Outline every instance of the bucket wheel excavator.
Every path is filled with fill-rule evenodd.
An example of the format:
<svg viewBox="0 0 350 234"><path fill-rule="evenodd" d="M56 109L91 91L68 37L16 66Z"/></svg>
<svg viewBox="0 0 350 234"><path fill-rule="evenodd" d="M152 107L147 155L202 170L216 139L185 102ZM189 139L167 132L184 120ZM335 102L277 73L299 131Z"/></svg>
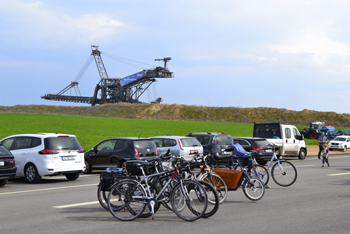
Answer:
<svg viewBox="0 0 350 234"><path fill-rule="evenodd" d="M155 59L155 61L164 61L164 67L159 66L152 69L145 69L139 72L123 78L111 78L109 77L101 56L101 52L98 48L98 46L92 45L91 47L92 51L92 55L96 63L100 77L100 81L96 86L94 92L93 97L85 97L81 96L77 81L73 81L66 87L56 94L46 94L40 98L48 100L82 103L85 103L93 105L99 104L124 102L133 103L140 103L139 98L156 80L155 78L174 78L173 74L167 67L167 62L172 59L168 57L161 59ZM163 99L158 98L151 103L158 103ZM92 61L91 58L89 64L84 64L85 70ZM77 95L71 95L73 89ZM80 71L81 75L85 72L84 71ZM70 91L70 95L66 94Z"/></svg>

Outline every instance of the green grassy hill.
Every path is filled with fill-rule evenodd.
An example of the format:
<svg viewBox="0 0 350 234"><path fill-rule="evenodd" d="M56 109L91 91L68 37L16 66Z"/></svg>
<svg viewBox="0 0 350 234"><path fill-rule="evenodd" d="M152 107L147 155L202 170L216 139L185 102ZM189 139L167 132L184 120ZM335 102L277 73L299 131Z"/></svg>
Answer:
<svg viewBox="0 0 350 234"><path fill-rule="evenodd" d="M350 114L340 114L333 112L320 112L311 110L295 111L285 109L269 108L262 107L258 108L219 107L192 106L184 105L131 104L127 103L118 103L116 104L108 104L91 107L54 106L42 105L19 105L7 107L8 106L0 106L0 113L25 113L46 114L67 115L88 116L112 118L135 119L179 120L184 121L224 122L239 123L268 122L280 121L285 124L302 125L306 125L311 121L325 121L327 125L332 125L338 127L350 128Z"/></svg>

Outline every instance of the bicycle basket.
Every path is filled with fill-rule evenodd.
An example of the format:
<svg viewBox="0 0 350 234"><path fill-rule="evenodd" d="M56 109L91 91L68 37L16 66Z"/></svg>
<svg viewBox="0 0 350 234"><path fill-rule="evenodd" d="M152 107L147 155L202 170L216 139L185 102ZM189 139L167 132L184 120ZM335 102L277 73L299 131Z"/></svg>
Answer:
<svg viewBox="0 0 350 234"><path fill-rule="evenodd" d="M148 174L148 170L149 162L145 161L138 160L134 160L132 161L127 161L126 164L126 170L128 174L133 175L143 175L142 172L142 170L138 167L143 167L145 174Z"/></svg>

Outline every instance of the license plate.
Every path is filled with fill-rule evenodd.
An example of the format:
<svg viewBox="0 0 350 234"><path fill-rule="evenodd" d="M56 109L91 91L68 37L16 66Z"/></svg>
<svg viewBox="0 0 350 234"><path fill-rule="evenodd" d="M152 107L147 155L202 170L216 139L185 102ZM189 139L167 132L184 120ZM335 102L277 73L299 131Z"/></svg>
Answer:
<svg viewBox="0 0 350 234"><path fill-rule="evenodd" d="M273 151L270 149L265 150L266 153L271 153Z"/></svg>
<svg viewBox="0 0 350 234"><path fill-rule="evenodd" d="M228 151L223 151L223 154L230 154L230 152Z"/></svg>
<svg viewBox="0 0 350 234"><path fill-rule="evenodd" d="M199 151L195 150L190 150L190 155L193 154L197 153Z"/></svg>
<svg viewBox="0 0 350 234"><path fill-rule="evenodd" d="M4 166L5 165L4 162L0 162L0 166Z"/></svg>
<svg viewBox="0 0 350 234"><path fill-rule="evenodd" d="M62 157L62 161L76 160L75 159L74 157L64 156Z"/></svg>

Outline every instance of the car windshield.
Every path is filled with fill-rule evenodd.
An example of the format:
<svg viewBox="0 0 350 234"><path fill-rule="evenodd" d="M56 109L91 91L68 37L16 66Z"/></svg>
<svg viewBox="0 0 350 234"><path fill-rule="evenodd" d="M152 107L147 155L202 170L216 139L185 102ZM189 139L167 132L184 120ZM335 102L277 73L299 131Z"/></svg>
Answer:
<svg viewBox="0 0 350 234"><path fill-rule="evenodd" d="M10 155L10 153L4 146L0 146L0 156L6 156Z"/></svg>
<svg viewBox="0 0 350 234"><path fill-rule="evenodd" d="M44 139L45 149L59 150L60 149L79 150L83 147L80 146L80 144L76 138L74 137L54 137L50 138L46 138Z"/></svg>
<svg viewBox="0 0 350 234"><path fill-rule="evenodd" d="M346 138L342 137L337 137L333 140L338 141L346 141Z"/></svg>
<svg viewBox="0 0 350 234"><path fill-rule="evenodd" d="M254 140L254 142L255 142L257 147L262 148L267 148L269 144L269 142L263 139L261 140Z"/></svg>
<svg viewBox="0 0 350 234"><path fill-rule="evenodd" d="M136 140L138 141L134 141L134 146L139 149L144 150L146 150L148 148L152 150L155 150L156 145L155 144L152 140Z"/></svg>
<svg viewBox="0 0 350 234"><path fill-rule="evenodd" d="M199 146L201 146L200 142L195 138L194 137L192 138L186 138L180 139L181 143L183 147Z"/></svg>
<svg viewBox="0 0 350 234"><path fill-rule="evenodd" d="M268 138L272 138L276 137L277 138L281 138L280 125L278 124L258 124L260 125L256 125L254 129L254 137Z"/></svg>
<svg viewBox="0 0 350 234"><path fill-rule="evenodd" d="M217 141L218 144L221 145L229 145L233 144L233 138L231 136L227 135L220 135L216 137Z"/></svg>

